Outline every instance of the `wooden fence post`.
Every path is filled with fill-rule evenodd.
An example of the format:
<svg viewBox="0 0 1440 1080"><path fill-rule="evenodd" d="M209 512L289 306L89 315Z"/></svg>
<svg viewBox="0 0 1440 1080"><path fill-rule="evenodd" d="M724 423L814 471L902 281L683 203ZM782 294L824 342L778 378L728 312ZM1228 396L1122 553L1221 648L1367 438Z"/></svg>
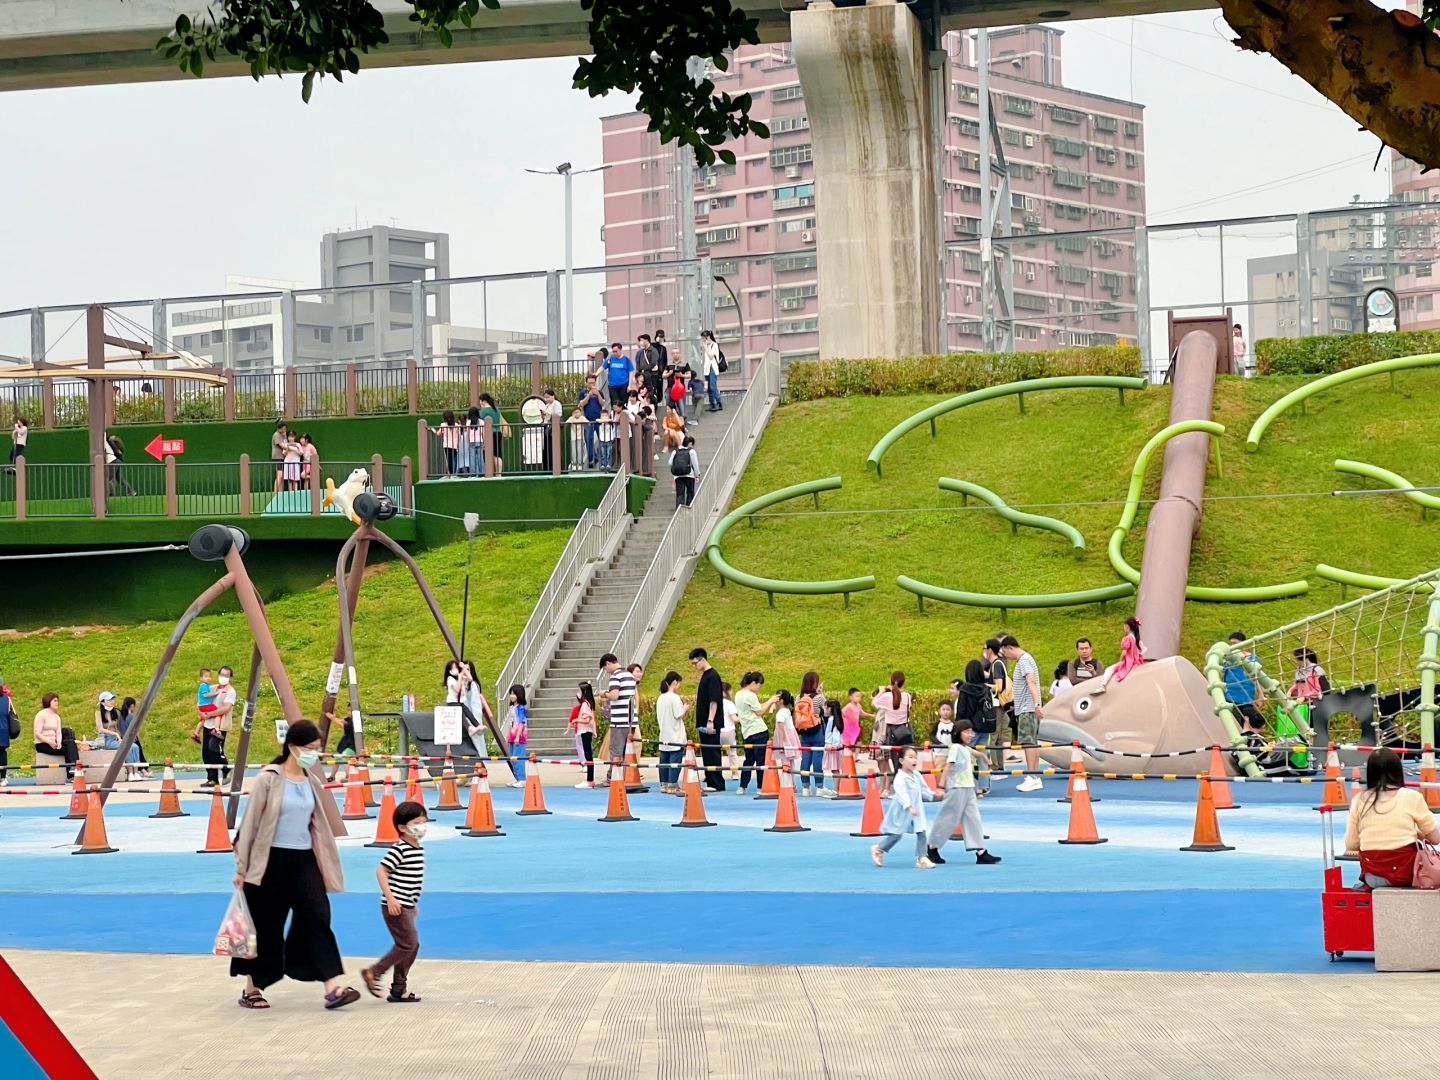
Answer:
<svg viewBox="0 0 1440 1080"><path fill-rule="evenodd" d="M15 464L16 520L25 520L27 513L27 499L28 489L27 466L25 455L21 454L16 460Z"/></svg>
<svg viewBox="0 0 1440 1080"><path fill-rule="evenodd" d="M312 516L318 516L322 513L321 476L322 469L313 466L309 482L310 496L310 512Z"/></svg>
<svg viewBox="0 0 1440 1080"><path fill-rule="evenodd" d="M346 365L344 374L345 378L344 402L346 417L354 417L359 415L358 408L358 372L355 364L351 363Z"/></svg>
<svg viewBox="0 0 1440 1080"><path fill-rule="evenodd" d="M479 374L479 359L472 358L468 365L469 389L469 407L478 408L480 403L479 398L480 389Z"/></svg>
<svg viewBox="0 0 1440 1080"><path fill-rule="evenodd" d="M288 420L296 418L297 394L297 384L296 371L293 365L288 365L284 368L283 379L283 418Z"/></svg>
<svg viewBox="0 0 1440 1080"><path fill-rule="evenodd" d="M531 356L531 394L537 396L542 392L543 374L543 360L539 354Z"/></svg>
<svg viewBox="0 0 1440 1080"><path fill-rule="evenodd" d="M549 415L547 436L549 441L551 453L551 476L559 476L562 471L562 453L561 420L559 416Z"/></svg>
<svg viewBox="0 0 1440 1080"><path fill-rule="evenodd" d="M371 482L373 490L378 494L384 492L384 479L383 458L379 453L372 455L371 462Z"/></svg>
<svg viewBox="0 0 1440 1080"><path fill-rule="evenodd" d="M415 359L411 359L406 362L407 392L407 411L413 415L419 413L418 388L418 367Z"/></svg>
<svg viewBox="0 0 1440 1080"><path fill-rule="evenodd" d="M494 436L495 430L494 420L487 416L482 421L482 446L484 457L484 474L487 478L496 476L497 459Z"/></svg>
<svg viewBox="0 0 1440 1080"><path fill-rule="evenodd" d="M416 470L421 480L429 479L429 431L426 419L420 418L417 423L417 439Z"/></svg>
<svg viewBox="0 0 1440 1080"><path fill-rule="evenodd" d="M223 413L225 421L232 422L236 419L237 402L236 375L234 369L228 369L223 372L225 380L222 390L223 398Z"/></svg>
<svg viewBox="0 0 1440 1080"><path fill-rule="evenodd" d="M251 460L247 452L240 455L239 500L239 512L241 516L247 517L251 515L251 490L250 486Z"/></svg>
<svg viewBox="0 0 1440 1080"><path fill-rule="evenodd" d="M102 519L106 518L107 486L106 464L103 455L95 455L91 461L91 481L92 503L95 519Z"/></svg>
<svg viewBox="0 0 1440 1080"><path fill-rule="evenodd" d="M632 454L633 449L630 416L622 409L615 412L615 420L619 427L620 435L619 444L621 469L627 473L631 472Z"/></svg>
<svg viewBox="0 0 1440 1080"><path fill-rule="evenodd" d="M162 381L163 421L168 424L173 424L175 420L176 403L175 396L175 381L167 379Z"/></svg>
<svg viewBox="0 0 1440 1080"><path fill-rule="evenodd" d="M164 462L165 502L164 516L168 518L174 518L178 516L178 496L176 463L174 455L166 455Z"/></svg>
<svg viewBox="0 0 1440 1080"><path fill-rule="evenodd" d="M408 514L412 509L412 491L413 475L411 458L407 454L401 458L401 510Z"/></svg>
<svg viewBox="0 0 1440 1080"><path fill-rule="evenodd" d="M44 379L41 384L42 404L42 424L45 431L53 430L55 425L55 401L53 379Z"/></svg>

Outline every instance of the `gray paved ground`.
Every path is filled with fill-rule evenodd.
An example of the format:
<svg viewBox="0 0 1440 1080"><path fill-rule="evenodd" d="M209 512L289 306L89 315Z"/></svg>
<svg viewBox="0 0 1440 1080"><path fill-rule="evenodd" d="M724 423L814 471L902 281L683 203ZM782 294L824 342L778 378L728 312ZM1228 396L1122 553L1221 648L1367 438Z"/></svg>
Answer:
<svg viewBox="0 0 1440 1080"><path fill-rule="evenodd" d="M411 1007L369 1000L334 1014L320 1010L316 988L284 984L273 991L269 1013L243 1012L235 1004L239 984L224 977L224 961L211 957L11 951L6 956L104 1080L204 1076L206 1080L375 1076L559 1078L965 1077L1016 1078L1433 1076L1440 983L1432 975L1377 975L1365 968L1349 973L1303 975L491 962L419 961L411 985L427 1000Z"/></svg>

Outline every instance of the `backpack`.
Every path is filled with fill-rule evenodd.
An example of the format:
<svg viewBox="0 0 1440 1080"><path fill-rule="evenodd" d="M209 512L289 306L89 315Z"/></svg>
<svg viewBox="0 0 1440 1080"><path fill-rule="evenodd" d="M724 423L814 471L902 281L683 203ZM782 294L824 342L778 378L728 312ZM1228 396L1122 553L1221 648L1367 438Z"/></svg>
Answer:
<svg viewBox="0 0 1440 1080"><path fill-rule="evenodd" d="M820 720L815 710L813 698L808 696L802 696L796 701L795 718L795 727L797 731L809 731L819 726Z"/></svg>
<svg viewBox="0 0 1440 1080"><path fill-rule="evenodd" d="M727 372L728 368L728 364L723 349L718 350L718 370L721 374Z"/></svg>
<svg viewBox="0 0 1440 1080"><path fill-rule="evenodd" d="M672 476L680 477L689 476L692 471L692 461L689 449L683 447L676 450L672 458L670 469Z"/></svg>

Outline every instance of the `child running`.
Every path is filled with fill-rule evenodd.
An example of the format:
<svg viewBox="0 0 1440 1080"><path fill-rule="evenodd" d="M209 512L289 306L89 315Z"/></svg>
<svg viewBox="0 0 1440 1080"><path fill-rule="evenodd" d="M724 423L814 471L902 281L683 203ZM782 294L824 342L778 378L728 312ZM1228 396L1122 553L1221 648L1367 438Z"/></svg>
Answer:
<svg viewBox="0 0 1440 1080"><path fill-rule="evenodd" d="M964 718L954 721L954 739L941 775L941 784L945 792L944 799L936 815L927 856L932 864L942 864L946 861L940 856L940 850L952 836L957 825L961 825L967 850L976 851L976 864L991 865L1001 862L1000 857L990 854L984 845L984 833L978 808L975 778L975 762L983 758L983 751L970 747L976 736L972 723Z"/></svg>
<svg viewBox="0 0 1440 1080"><path fill-rule="evenodd" d="M360 975L371 995L378 998L382 995L381 980L387 971L393 971L391 987L386 1000L392 1003L417 1003L422 999L408 991L408 974L418 954L419 943L416 925L419 900L423 886L425 859L421 843L429 826L425 807L420 802L404 801L393 810L393 821L400 838L386 853L376 871L382 897L382 916L393 940L392 948L373 966L362 970Z"/></svg>
<svg viewBox="0 0 1440 1080"><path fill-rule="evenodd" d="M892 798L881 827L884 835L880 842L871 848L872 860L877 867L884 867L885 853L897 844L904 834L913 832L916 838L916 868L929 870L936 865L928 856L927 841L927 821L923 803L928 794L928 789L916 771L918 756L913 744L902 747L898 760L899 771L892 781Z"/></svg>

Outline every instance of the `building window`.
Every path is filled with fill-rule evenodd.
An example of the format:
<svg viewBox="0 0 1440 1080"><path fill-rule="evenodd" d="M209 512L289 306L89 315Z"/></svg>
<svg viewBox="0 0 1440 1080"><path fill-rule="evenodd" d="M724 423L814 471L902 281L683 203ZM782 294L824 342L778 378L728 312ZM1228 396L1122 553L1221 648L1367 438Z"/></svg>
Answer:
<svg viewBox="0 0 1440 1080"><path fill-rule="evenodd" d="M977 152L962 150L956 150L955 155L959 166L962 170L974 172L978 172L980 168L980 157Z"/></svg>
<svg viewBox="0 0 1440 1080"><path fill-rule="evenodd" d="M1114 195L1118 193L1119 187L1117 182L1112 180L1107 179L1095 178L1093 182L1093 187L1099 194L1106 195Z"/></svg>
<svg viewBox="0 0 1440 1080"><path fill-rule="evenodd" d="M1416 310L1419 312L1431 312L1433 309L1433 294L1426 293L1417 298Z"/></svg>
<svg viewBox="0 0 1440 1080"><path fill-rule="evenodd" d="M1127 168L1134 168L1138 167L1138 154L1132 151L1126 151L1124 155L1124 162Z"/></svg>
<svg viewBox="0 0 1440 1080"><path fill-rule="evenodd" d="M772 132L776 134L808 129L809 125L808 115L804 114L793 115L775 118L771 128Z"/></svg>
<svg viewBox="0 0 1440 1080"><path fill-rule="evenodd" d="M1059 263L1056 267L1056 274L1059 281L1072 284L1080 284L1087 283L1090 279L1090 272L1088 268L1082 265L1070 263Z"/></svg>
<svg viewBox="0 0 1440 1080"><path fill-rule="evenodd" d="M981 258L978 252L966 250L962 252L962 270L970 272L979 272L981 269Z"/></svg>
<svg viewBox="0 0 1440 1080"><path fill-rule="evenodd" d="M1097 145L1092 148L1094 157L1097 162L1108 164L1115 164L1118 159L1118 152L1116 149Z"/></svg>
<svg viewBox="0 0 1440 1080"><path fill-rule="evenodd" d="M956 116L955 120L960 135L970 137L978 138L980 129L978 120Z"/></svg>
<svg viewBox="0 0 1440 1080"><path fill-rule="evenodd" d="M807 163L812 160L812 146L807 144L776 148L771 151L769 161L771 167L781 167L789 165Z"/></svg>
<svg viewBox="0 0 1440 1080"><path fill-rule="evenodd" d="M707 230L704 235L705 244L711 244L729 242L738 239L738 228L732 226Z"/></svg>
<svg viewBox="0 0 1440 1080"><path fill-rule="evenodd" d="M776 272L789 272L815 269L817 265L817 257L815 253L806 253L804 254L788 255L779 257L774 260L773 267ZM715 272L724 273L718 270Z"/></svg>
<svg viewBox="0 0 1440 1080"><path fill-rule="evenodd" d="M1014 305L1017 310L1022 310L1043 312L1048 310L1048 299L1043 295L1016 291L1014 295Z"/></svg>
<svg viewBox="0 0 1440 1080"><path fill-rule="evenodd" d="M1124 121L1124 135L1127 137L1138 137L1140 130L1140 124L1136 121Z"/></svg>
<svg viewBox="0 0 1440 1080"><path fill-rule="evenodd" d="M958 217L955 223L955 233L960 235L973 236L978 236L980 228L980 220L976 217Z"/></svg>
<svg viewBox="0 0 1440 1080"><path fill-rule="evenodd" d="M1418 278L1428 278L1432 276L1432 263L1417 263L1414 267L1414 276Z"/></svg>
<svg viewBox="0 0 1440 1080"><path fill-rule="evenodd" d="M816 223L816 219L812 217L810 218L796 218L790 219L780 222L780 231L783 233L791 233L814 229Z"/></svg>
<svg viewBox="0 0 1440 1080"><path fill-rule="evenodd" d="M764 232L768 231L768 223L763 223L759 224L749 226L751 234L765 233Z"/></svg>
<svg viewBox="0 0 1440 1080"><path fill-rule="evenodd" d="M777 102L781 102L799 99L803 97L803 92L800 84L793 84L793 85L778 87L772 91L772 101Z"/></svg>
<svg viewBox="0 0 1440 1080"><path fill-rule="evenodd" d="M799 300L815 298L818 294L818 285L813 284L776 288L776 300L782 303L793 300Z"/></svg>
<svg viewBox="0 0 1440 1080"><path fill-rule="evenodd" d="M957 101L965 103L978 103L979 99L979 91L977 86L957 82L954 84Z"/></svg>
<svg viewBox="0 0 1440 1080"><path fill-rule="evenodd" d="M1089 242L1087 237L1059 236L1053 241L1058 250L1076 253L1082 253L1088 250Z"/></svg>
<svg viewBox="0 0 1440 1080"><path fill-rule="evenodd" d="M815 332L818 328L818 316L805 319L795 320L783 320L778 323L777 332L782 335Z"/></svg>
<svg viewBox="0 0 1440 1080"><path fill-rule="evenodd" d="M1082 190L1086 187L1088 178L1085 173L1058 167L1054 170L1053 181L1056 186L1073 189Z"/></svg>
<svg viewBox="0 0 1440 1080"><path fill-rule="evenodd" d="M772 205L777 210L807 206L812 206L814 202L814 182L804 184L783 186L775 189Z"/></svg>
<svg viewBox="0 0 1440 1080"><path fill-rule="evenodd" d="M1092 117L1092 125L1094 130L1100 132L1108 132L1112 133L1118 131L1119 124L1117 118L1100 114L1094 114Z"/></svg>
<svg viewBox="0 0 1440 1080"><path fill-rule="evenodd" d="M1057 122L1072 125L1080 125L1084 122L1085 114L1080 111L1052 104L1051 109L1052 118Z"/></svg>
<svg viewBox="0 0 1440 1080"><path fill-rule="evenodd" d="M963 202L976 203L980 203L980 189L978 186L966 185L961 185L960 190L961 199Z"/></svg>
<svg viewBox="0 0 1440 1080"><path fill-rule="evenodd" d="M739 268L739 261L735 259L725 259L721 260L715 260L712 264L712 273L724 276L732 275L737 273Z"/></svg>
<svg viewBox="0 0 1440 1080"><path fill-rule="evenodd" d="M709 201L710 210L734 207L737 202L736 196L723 196L714 198ZM656 226L657 232L660 226L657 221Z"/></svg>
<svg viewBox="0 0 1440 1080"><path fill-rule="evenodd" d="M1046 135L1046 142L1054 153L1075 158L1084 158L1086 151L1086 143L1082 140L1071 139L1064 136Z"/></svg>
<svg viewBox="0 0 1440 1080"><path fill-rule="evenodd" d="M1002 107L1006 112L1023 116L1034 116L1034 103L1031 99L1007 94L1002 96Z"/></svg>
<svg viewBox="0 0 1440 1080"><path fill-rule="evenodd" d="M1123 284L1123 275L1114 272L1100 271L1099 276L1100 288L1117 296L1122 290Z"/></svg>

